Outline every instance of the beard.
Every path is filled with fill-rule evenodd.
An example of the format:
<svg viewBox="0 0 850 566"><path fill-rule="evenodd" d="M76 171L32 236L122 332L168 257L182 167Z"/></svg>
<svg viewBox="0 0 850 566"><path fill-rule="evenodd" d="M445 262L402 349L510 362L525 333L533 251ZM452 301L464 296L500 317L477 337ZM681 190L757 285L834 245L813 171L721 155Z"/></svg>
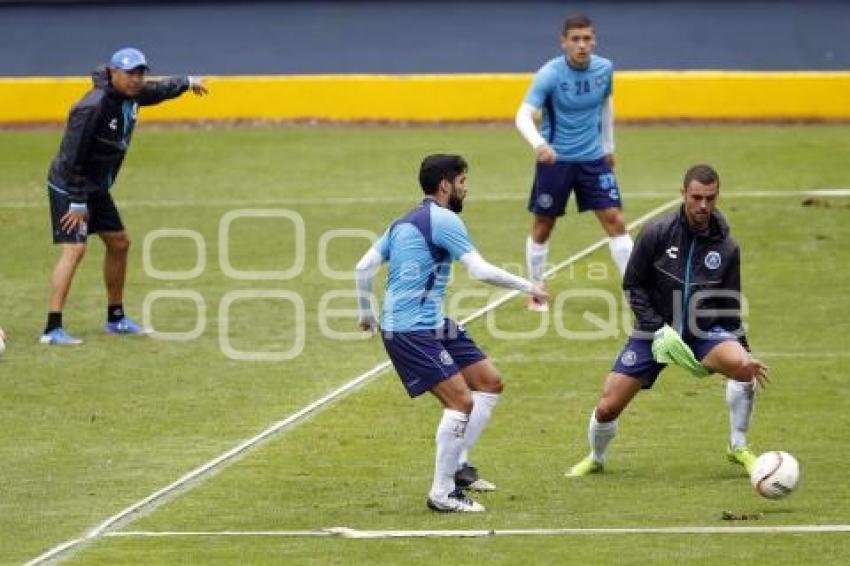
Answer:
<svg viewBox="0 0 850 566"><path fill-rule="evenodd" d="M448 203L448 208L452 211L457 214L461 214L463 207L463 200L453 195L449 197Z"/></svg>

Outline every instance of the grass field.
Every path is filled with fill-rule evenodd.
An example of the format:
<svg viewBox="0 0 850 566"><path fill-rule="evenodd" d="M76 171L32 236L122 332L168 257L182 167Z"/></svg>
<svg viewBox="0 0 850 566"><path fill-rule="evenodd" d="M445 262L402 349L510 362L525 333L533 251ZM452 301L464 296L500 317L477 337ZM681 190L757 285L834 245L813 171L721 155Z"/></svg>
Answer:
<svg viewBox="0 0 850 566"><path fill-rule="evenodd" d="M464 217L479 250L494 264L521 265L529 217L524 208L531 171L530 153L511 127L381 128L290 127L161 129L141 124L115 193L134 243L125 304L130 314L140 318L145 297L156 291L195 292L205 306L204 332L194 340L121 339L101 334L105 308L100 272L102 245L94 240L73 288L65 314L66 328L88 341L76 349L47 348L36 344L46 315L47 278L57 253L51 244L43 176L59 140L59 130L0 131L0 284L0 323L11 337L0 363L0 564L22 563L84 532L384 360L379 340L339 341L322 335L319 315L326 292L351 290L353 282L324 276L317 253L324 233L334 229L380 230L419 199L416 172L422 155L443 150L464 154L470 162L470 195ZM500 490L480 498L489 510L484 516L436 516L423 506L433 467L433 434L439 411L433 399L408 400L392 372L386 372L163 503L120 526L121 531L287 531L344 526L372 530L826 525L850 523L850 491L846 483L850 398L845 375L850 348L850 197L819 197L804 207L801 190L850 187L850 172L841 160L850 153L850 126L655 126L618 128L618 174L630 220L675 197L684 169L695 162L712 162L723 177L721 204L743 249L743 281L750 308L750 343L772 369L773 385L759 396L750 440L756 450L783 449L797 455L803 469L800 489L778 503L758 498L739 469L724 462L727 420L721 379L696 380L669 368L652 391L641 395L623 417L606 474L577 481L563 478L563 470L586 453L586 420L624 335L591 341L564 340L552 322L533 340L495 335L482 318L467 327L503 372L507 389L472 459ZM850 563L848 533L799 534L656 534L368 540L263 536L97 537L65 558L78 564L163 563L470 563L824 563ZM286 281L235 279L224 274L219 256L220 219L236 209L287 209L304 221L303 271ZM236 270L286 270L299 250L289 219L235 219L229 231L229 264ZM163 228L195 230L205 242L203 272L193 279L165 281L152 277L141 256L146 235ZM290 361L233 360L222 352L219 325L234 291L290 291L304 302L303 319L285 299L240 299L229 305L227 343L237 352L295 349L302 328L304 348ZM549 283L553 293L585 288L618 291L613 268L605 248L568 267ZM593 218L571 212L554 233L551 260L558 261L598 241L601 233ZM159 332L190 332L196 325L196 303L185 298L163 298L150 305L150 320ZM161 271L190 271L197 261L195 244L186 237L159 240L150 245L151 265ZM490 323L503 332L531 331L540 321L514 299L498 309ZM327 243L327 263L333 270L349 270L369 244L362 238L336 238ZM563 310L564 326L592 330L583 313L607 317L605 303L576 297ZM459 271L449 292L490 290ZM722 522L724 511L763 514L761 521ZM459 318L488 300L482 296L465 299L452 314ZM338 316L325 322L336 331L352 330L354 319ZM353 309L353 301L336 299L331 307Z"/></svg>

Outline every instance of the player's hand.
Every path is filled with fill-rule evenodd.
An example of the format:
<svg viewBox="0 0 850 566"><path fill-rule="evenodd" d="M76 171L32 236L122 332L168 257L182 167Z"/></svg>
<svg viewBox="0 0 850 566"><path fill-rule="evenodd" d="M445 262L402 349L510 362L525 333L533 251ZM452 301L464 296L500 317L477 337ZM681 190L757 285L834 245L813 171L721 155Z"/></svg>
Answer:
<svg viewBox="0 0 850 566"><path fill-rule="evenodd" d="M531 295L537 299L543 302L549 302L550 296L548 292L545 288L542 283L535 283L532 288Z"/></svg>
<svg viewBox="0 0 850 566"><path fill-rule="evenodd" d="M755 358L750 358L741 368L738 373L738 377L750 378L755 386L764 388L770 381L768 373L769 369L763 362Z"/></svg>
<svg viewBox="0 0 850 566"><path fill-rule="evenodd" d="M209 91L205 84L204 79L200 77L196 77L190 76L189 79L190 86L189 87L193 93L198 96L203 96L209 93Z"/></svg>
<svg viewBox="0 0 850 566"><path fill-rule="evenodd" d="M551 165L556 162L557 156L553 148L549 144L544 143L535 149L537 161L544 164Z"/></svg>
<svg viewBox="0 0 850 566"><path fill-rule="evenodd" d="M606 154L603 158L608 167L613 170L615 168L616 162L615 155L612 153L608 153L610 154Z"/></svg>
<svg viewBox="0 0 850 566"><path fill-rule="evenodd" d="M378 332L379 327L377 319L373 314L370 314L365 316L361 316L359 323L360 329L373 335Z"/></svg>
<svg viewBox="0 0 850 566"><path fill-rule="evenodd" d="M88 214L86 210L78 211L70 210L60 218L60 226L66 233L70 234L83 223L87 220Z"/></svg>

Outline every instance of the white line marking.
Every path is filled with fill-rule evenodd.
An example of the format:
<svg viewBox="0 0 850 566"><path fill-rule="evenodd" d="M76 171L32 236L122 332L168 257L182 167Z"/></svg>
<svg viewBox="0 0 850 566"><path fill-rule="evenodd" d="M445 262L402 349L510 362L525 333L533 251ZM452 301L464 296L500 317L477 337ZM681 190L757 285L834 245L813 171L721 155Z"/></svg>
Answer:
<svg viewBox="0 0 850 566"><path fill-rule="evenodd" d="M372 378L380 374L391 366L390 360L386 360L351 380L293 414L273 424L258 434L244 441L212 460L189 472L170 484L115 514L91 529L81 537L61 544L47 551L28 562L26 566L34 565L57 560L65 553L72 552L121 527L132 522L142 514L147 513L212 476L225 464L239 456L249 449L259 445L281 430L298 422L332 401L359 387ZM549 277L570 264L588 255L606 244L609 238L604 238L549 269L543 276ZM460 324L466 324L493 310L519 294L519 291L510 291L463 319ZM674 206L680 202L679 198L675 198L655 208L629 224L627 228L632 229L665 210Z"/></svg>
<svg viewBox="0 0 850 566"><path fill-rule="evenodd" d="M205 208L223 207L316 205L325 207L332 206L352 206L368 204L410 203L410 198L406 196L361 197L339 196L329 196L318 198L291 198L244 200L233 199L173 200L121 200L119 204L121 208L180 208L184 207ZM748 190L738 191L726 189L722 192L722 199L786 197L843 197L850 196L850 188L835 188L798 191L764 190ZM480 201L485 202L519 201L528 200L528 193L511 193L473 194L469 197L471 202ZM669 197L674 191L649 191L626 193L625 201L661 199ZM0 209L19 209L42 208L46 205L39 200L38 202L22 201L15 201L0 203Z"/></svg>
<svg viewBox="0 0 850 566"><path fill-rule="evenodd" d="M410 538L469 538L505 536L581 536L654 534L661 535L696 534L788 534L815 533L850 533L850 524L819 525L734 526L695 526L628 528L550 528L528 529L454 530L360 530L347 527L335 527L316 530L258 531L127 531L106 533L105 537L118 538L215 537L335 537L359 539Z"/></svg>

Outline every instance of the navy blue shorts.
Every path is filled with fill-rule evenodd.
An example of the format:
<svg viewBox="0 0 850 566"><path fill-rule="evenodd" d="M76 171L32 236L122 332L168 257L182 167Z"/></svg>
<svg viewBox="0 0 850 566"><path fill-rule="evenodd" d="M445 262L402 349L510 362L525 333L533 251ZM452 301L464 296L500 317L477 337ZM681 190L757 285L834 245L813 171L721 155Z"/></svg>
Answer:
<svg viewBox="0 0 850 566"><path fill-rule="evenodd" d="M68 212L71 202L67 193L48 187L53 239L53 243L82 243L86 242L88 234L100 232L117 232L125 230L117 207L108 191L98 191L88 195L88 220L69 233L64 231L61 226L61 218Z"/></svg>
<svg viewBox="0 0 850 566"><path fill-rule="evenodd" d="M564 215L571 191L575 190L577 204L579 212L612 208L623 208L615 175L604 159L599 159L594 161L574 163L560 162L550 165L537 162L533 184L528 206L529 211L540 216L559 217Z"/></svg>
<svg viewBox="0 0 850 566"><path fill-rule="evenodd" d="M633 377L639 380L643 389L651 388L660 373L666 366L655 361L652 354L652 340L630 337L615 361L612 371ZM739 341L733 333L719 327L710 329L707 338L688 337L685 341L692 350L696 358L701 361L715 346L726 341Z"/></svg>
<svg viewBox="0 0 850 566"><path fill-rule="evenodd" d="M440 382L454 375L464 368L486 358L486 356L468 335L465 330L450 319L445 319L443 327L438 329L404 332L382 331L384 346L404 386L411 397L416 397L430 390Z"/></svg>

